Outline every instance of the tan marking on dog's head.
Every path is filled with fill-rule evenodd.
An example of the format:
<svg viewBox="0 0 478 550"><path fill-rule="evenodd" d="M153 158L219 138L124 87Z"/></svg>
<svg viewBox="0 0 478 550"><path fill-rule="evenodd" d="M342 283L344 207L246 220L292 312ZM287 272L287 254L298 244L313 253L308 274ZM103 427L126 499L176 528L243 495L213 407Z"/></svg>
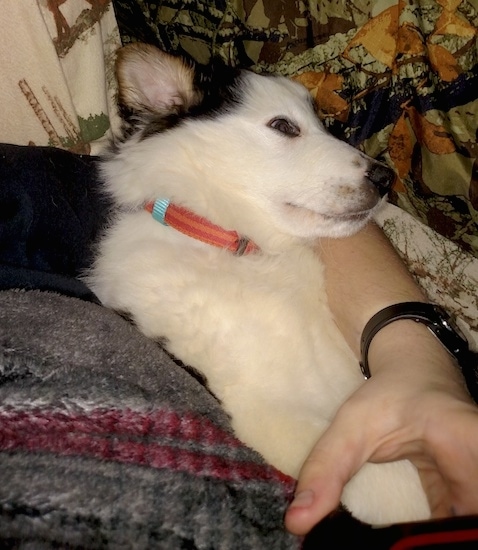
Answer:
<svg viewBox="0 0 478 550"><path fill-rule="evenodd" d="M145 44L134 43L121 48L118 52L116 63L116 72L119 88L119 102L135 112L150 111L165 114L176 113L187 109L201 100L200 93L194 88L194 72L193 68L180 59L165 53L153 46Z"/></svg>

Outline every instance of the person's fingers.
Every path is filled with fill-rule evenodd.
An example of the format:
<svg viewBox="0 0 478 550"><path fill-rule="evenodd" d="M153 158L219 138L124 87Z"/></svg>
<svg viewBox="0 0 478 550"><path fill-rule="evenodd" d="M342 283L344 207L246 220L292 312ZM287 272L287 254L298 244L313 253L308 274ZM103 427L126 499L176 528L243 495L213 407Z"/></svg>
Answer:
<svg viewBox="0 0 478 550"><path fill-rule="evenodd" d="M400 389L395 384L393 395L382 387L368 384L341 407L329 429L324 433L310 454L299 475L295 499L291 504L286 514L285 521L287 529L293 533L303 535L338 506L344 486L368 460L379 463L405 459L409 459L417 468L434 517L473 514L478 513L478 409L473 405L452 395L434 390L425 394L421 392L418 400L414 391L406 400L400 399ZM370 414L371 405L382 414Z"/></svg>
<svg viewBox="0 0 478 550"><path fill-rule="evenodd" d="M417 464L424 489L428 497L433 517L474 514L478 513L478 409L474 406L467 406L465 410L462 406L457 412L452 410L448 415L445 421L435 422L428 434L428 441L432 449L429 454L434 456L434 468L429 469L421 467L421 463ZM450 425L444 426L446 421Z"/></svg>
<svg viewBox="0 0 478 550"><path fill-rule="evenodd" d="M363 443L357 439L356 434L351 434L347 423L341 420L339 414L333 423L320 439L308 457L301 470L294 499L287 511L285 518L285 525L290 532L300 535L307 533L318 522L338 506L344 486L361 467L368 458L364 453Z"/></svg>

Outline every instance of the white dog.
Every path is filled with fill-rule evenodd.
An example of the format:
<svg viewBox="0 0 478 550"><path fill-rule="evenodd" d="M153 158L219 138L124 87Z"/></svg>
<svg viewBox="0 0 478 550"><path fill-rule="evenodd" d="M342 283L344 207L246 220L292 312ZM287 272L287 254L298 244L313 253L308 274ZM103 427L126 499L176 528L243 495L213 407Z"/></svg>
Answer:
<svg viewBox="0 0 478 550"><path fill-rule="evenodd" d="M283 77L265 76L229 69L214 70L207 78L179 59L146 45L130 45L119 52L117 68L120 102L132 121L126 136L107 157L101 170L118 212L99 246L97 259L87 281L104 305L129 314L142 332L153 339L161 339L172 354L205 375L210 388L230 414L236 435L283 472L296 477L305 458L340 406L363 381L358 362L335 325L327 304L321 262L312 248L316 237L342 237L357 231L374 215L391 181L390 170L328 134L317 118L310 95L304 87ZM431 514L415 468L407 461L381 465L366 464L344 489L343 502L358 519L377 524L427 518Z"/></svg>

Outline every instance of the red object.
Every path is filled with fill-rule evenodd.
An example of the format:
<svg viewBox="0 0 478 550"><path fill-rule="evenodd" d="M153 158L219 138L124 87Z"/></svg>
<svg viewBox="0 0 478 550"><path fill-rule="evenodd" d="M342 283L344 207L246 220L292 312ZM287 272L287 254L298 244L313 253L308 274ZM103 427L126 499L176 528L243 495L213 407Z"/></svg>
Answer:
<svg viewBox="0 0 478 550"><path fill-rule="evenodd" d="M188 236L217 247L229 250L238 256L255 252L259 250L258 246L247 238L239 235L236 231L231 230L227 230L215 224L183 207L172 204L169 204L164 215L164 222L180 232ZM148 212L153 213L154 203L149 203L144 207Z"/></svg>

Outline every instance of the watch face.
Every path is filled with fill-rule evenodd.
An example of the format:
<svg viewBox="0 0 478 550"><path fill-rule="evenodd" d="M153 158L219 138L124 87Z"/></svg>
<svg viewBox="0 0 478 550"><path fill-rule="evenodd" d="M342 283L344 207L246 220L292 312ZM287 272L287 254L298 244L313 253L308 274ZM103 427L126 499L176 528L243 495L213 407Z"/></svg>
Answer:
<svg viewBox="0 0 478 550"><path fill-rule="evenodd" d="M461 353L470 351L467 339L452 316L449 315L444 309L439 306L435 306L435 310L437 314L441 328L435 334L452 355L454 355L459 361Z"/></svg>
<svg viewBox="0 0 478 550"><path fill-rule="evenodd" d="M457 336L466 342L467 339L462 331L458 325L454 317L447 313L442 307L436 306L436 312L440 315L441 321L444 327L451 332L455 332Z"/></svg>

